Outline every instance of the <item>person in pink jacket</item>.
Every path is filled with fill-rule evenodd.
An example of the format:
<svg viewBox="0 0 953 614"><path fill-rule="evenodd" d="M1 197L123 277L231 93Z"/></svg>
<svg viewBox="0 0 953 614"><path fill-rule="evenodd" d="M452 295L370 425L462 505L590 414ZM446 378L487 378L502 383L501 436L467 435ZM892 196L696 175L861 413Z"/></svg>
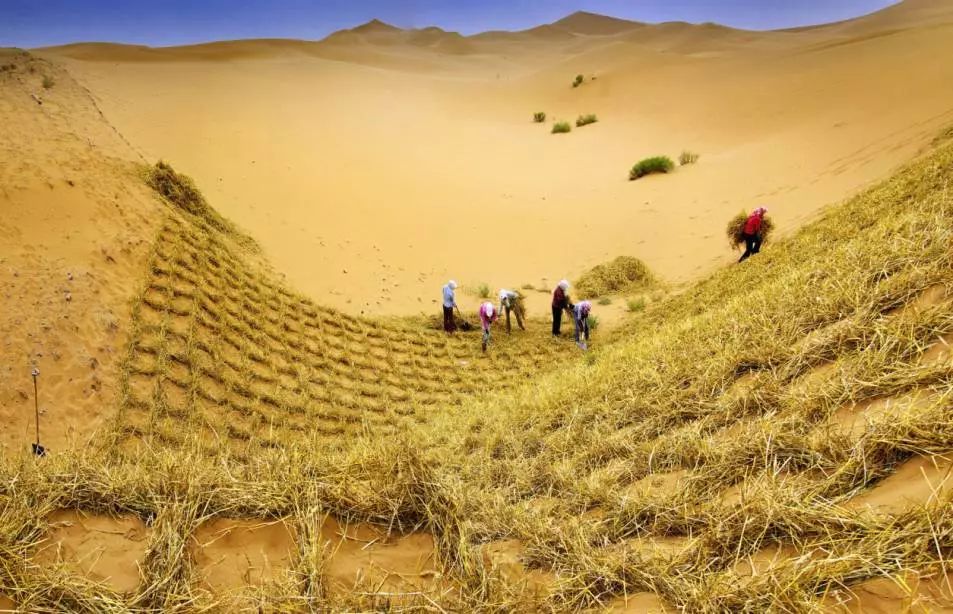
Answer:
<svg viewBox="0 0 953 614"><path fill-rule="evenodd" d="M479 309L479 314L483 332L482 343L482 349L485 353L490 340L490 326L498 319L498 313L491 301L483 302Z"/></svg>

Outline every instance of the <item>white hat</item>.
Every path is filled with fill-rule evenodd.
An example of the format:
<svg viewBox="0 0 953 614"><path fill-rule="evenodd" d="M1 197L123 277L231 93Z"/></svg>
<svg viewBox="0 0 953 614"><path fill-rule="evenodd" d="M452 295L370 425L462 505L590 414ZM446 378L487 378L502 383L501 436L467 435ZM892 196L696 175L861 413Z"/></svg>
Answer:
<svg viewBox="0 0 953 614"><path fill-rule="evenodd" d="M488 317L492 317L494 313L495 310L493 304L489 302L488 301L485 305L484 311Z"/></svg>
<svg viewBox="0 0 953 614"><path fill-rule="evenodd" d="M569 282L564 279L559 282L558 286L562 288L563 290L567 290L570 286Z"/></svg>
<svg viewBox="0 0 953 614"><path fill-rule="evenodd" d="M458 286L456 281L451 279L450 281L449 279L448 286L452 289L456 289Z"/></svg>

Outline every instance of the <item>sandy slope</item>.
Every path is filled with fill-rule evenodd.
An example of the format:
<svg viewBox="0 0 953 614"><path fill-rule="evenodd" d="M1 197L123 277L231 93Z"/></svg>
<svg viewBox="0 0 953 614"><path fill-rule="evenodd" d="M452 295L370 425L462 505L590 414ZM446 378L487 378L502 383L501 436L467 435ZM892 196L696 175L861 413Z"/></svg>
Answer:
<svg viewBox="0 0 953 614"><path fill-rule="evenodd" d="M213 203L258 238L275 264L294 284L323 302L358 313L410 313L434 308L440 285L450 276L468 285L550 284L619 254L638 255L669 280L689 280L732 258L721 232L726 218L743 208L768 203L783 230L791 231L825 205L882 176L918 152L941 126L953 120L953 64L942 60L953 52L953 7L920 0L850 22L789 32L749 33L714 25L638 24L583 14L520 33L490 33L467 38L433 29L401 31L376 22L319 41L244 41L161 50L104 45L46 49L92 90L108 118L150 159L164 157L196 178ZM666 177L627 182L627 169L640 157L663 153L675 156L685 147L702 153L701 163ZM536 109L570 121L581 113L598 113L600 123L559 136L528 120ZM598 76L576 90L568 85L575 73Z"/></svg>
<svg viewBox="0 0 953 614"><path fill-rule="evenodd" d="M31 367L40 368L39 391L43 443L54 450L62 449L71 438L81 441L114 411L117 360L122 349L129 301L141 275L143 253L150 244L153 232L149 215L156 203L133 173L128 161L136 157L118 135L104 122L85 91L62 70L11 52L0 51L0 65L14 66L0 73L0 114L4 132L0 144L0 364L0 451L23 451L34 434L34 406ZM41 85L43 75L53 76L56 85L45 91Z"/></svg>

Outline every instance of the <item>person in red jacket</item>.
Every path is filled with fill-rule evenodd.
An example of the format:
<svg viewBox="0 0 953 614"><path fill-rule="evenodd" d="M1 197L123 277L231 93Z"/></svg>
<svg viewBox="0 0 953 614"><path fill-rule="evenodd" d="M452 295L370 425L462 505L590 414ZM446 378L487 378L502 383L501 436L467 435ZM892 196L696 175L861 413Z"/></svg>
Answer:
<svg viewBox="0 0 953 614"><path fill-rule="evenodd" d="M757 207L749 216L746 221L743 231L743 237L747 248L738 261L741 262L753 255L759 253L762 242L762 224L764 216L767 212L767 209L763 207Z"/></svg>
<svg viewBox="0 0 953 614"><path fill-rule="evenodd" d="M568 292L570 285L568 281L564 279L559 282L552 295L552 334L555 338L560 336L562 313L565 312L571 315L572 304L569 297Z"/></svg>

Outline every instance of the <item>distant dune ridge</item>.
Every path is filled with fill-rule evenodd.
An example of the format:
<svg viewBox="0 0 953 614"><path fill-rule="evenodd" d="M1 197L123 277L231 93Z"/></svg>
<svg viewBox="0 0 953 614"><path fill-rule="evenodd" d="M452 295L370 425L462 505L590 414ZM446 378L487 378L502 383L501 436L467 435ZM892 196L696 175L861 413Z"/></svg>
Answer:
<svg viewBox="0 0 953 614"><path fill-rule="evenodd" d="M323 302L352 313L408 314L435 310L439 288L449 278L495 286L550 285L622 254L641 258L660 278L676 283L696 278L733 258L721 236L725 221L740 210L768 203L783 235L812 218L818 209L884 176L917 153L953 115L953 40L953 5L939 1L909 0L879 12L840 23L781 31L753 32L713 24L641 23L583 12L525 31L462 35L435 27L403 29L375 20L316 41L248 40L163 48L91 43L37 50L65 68L92 92L106 118L150 160L165 159L194 177L213 205L251 234L294 286ZM675 157L686 148L702 154L701 162L667 175L629 183L628 171L637 160L658 155ZM592 113L600 123L556 138L550 125ZM548 116L543 128L530 120L540 110ZM520 245L519 259L498 245ZM582 87L570 87L576 74L585 77Z"/></svg>

